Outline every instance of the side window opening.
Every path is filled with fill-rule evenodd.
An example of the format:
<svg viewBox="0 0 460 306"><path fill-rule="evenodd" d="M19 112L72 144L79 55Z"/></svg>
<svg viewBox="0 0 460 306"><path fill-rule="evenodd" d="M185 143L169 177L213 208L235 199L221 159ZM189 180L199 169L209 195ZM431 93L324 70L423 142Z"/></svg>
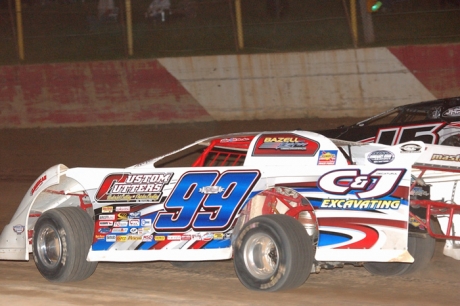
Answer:
<svg viewBox="0 0 460 306"><path fill-rule="evenodd" d="M367 126L382 125L394 123L397 119L401 112L398 108L388 112L384 114L378 115L368 120L361 125L363 125Z"/></svg>
<svg viewBox="0 0 460 306"><path fill-rule="evenodd" d="M198 144L185 150L180 151L166 157L156 162L154 166L157 168L172 167L220 167L218 166L230 167L243 166L247 152L243 149L233 149L217 147L212 144L207 146L202 144Z"/></svg>
<svg viewBox="0 0 460 306"><path fill-rule="evenodd" d="M246 156L246 152L242 152L229 150L219 149L212 149L207 155L204 161L204 166L242 166L244 162Z"/></svg>
<svg viewBox="0 0 460 306"><path fill-rule="evenodd" d="M427 112L425 110L419 111L421 110L406 110L400 118L398 118L398 122L402 122L400 123L407 122L412 122L421 121L425 120L427 116Z"/></svg>

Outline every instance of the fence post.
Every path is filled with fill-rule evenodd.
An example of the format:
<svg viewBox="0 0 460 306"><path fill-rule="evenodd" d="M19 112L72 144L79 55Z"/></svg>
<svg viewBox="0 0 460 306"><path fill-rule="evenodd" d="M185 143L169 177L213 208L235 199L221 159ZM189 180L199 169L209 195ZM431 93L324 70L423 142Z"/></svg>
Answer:
<svg viewBox="0 0 460 306"><path fill-rule="evenodd" d="M237 26L238 46L241 51L244 47L243 29L242 22L241 4L241 0L235 0L235 4L236 18Z"/></svg>
<svg viewBox="0 0 460 306"><path fill-rule="evenodd" d="M16 4L17 30L18 38L17 36L18 42L18 48L19 58L21 61L24 60L24 44L23 35L22 20L21 1L22 0L16 0L15 2Z"/></svg>
<svg viewBox="0 0 460 306"><path fill-rule="evenodd" d="M372 15L367 10L367 1L365 0L360 0L360 5L361 15L363 26L363 28L364 40L366 44L374 43L375 41L375 37L373 23Z"/></svg>
<svg viewBox="0 0 460 306"><path fill-rule="evenodd" d="M350 0L351 21L351 23L352 31L354 47L356 48L358 43L358 36L357 17L357 13L356 0Z"/></svg>
<svg viewBox="0 0 460 306"><path fill-rule="evenodd" d="M125 0L126 14L127 37L128 53L129 57L133 55L133 42L132 23L132 13L131 0Z"/></svg>

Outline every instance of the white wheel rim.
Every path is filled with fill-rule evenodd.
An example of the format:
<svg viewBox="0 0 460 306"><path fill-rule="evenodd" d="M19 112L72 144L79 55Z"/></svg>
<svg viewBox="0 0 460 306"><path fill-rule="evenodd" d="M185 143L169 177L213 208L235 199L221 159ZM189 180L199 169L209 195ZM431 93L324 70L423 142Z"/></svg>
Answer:
<svg viewBox="0 0 460 306"><path fill-rule="evenodd" d="M38 256L40 257L42 263L49 268L54 268L60 263L62 255L62 244L61 239L55 227L51 226L48 226L41 228L37 236L37 244L36 242Z"/></svg>
<svg viewBox="0 0 460 306"><path fill-rule="evenodd" d="M275 273L278 267L279 261L279 253L278 248L271 237L261 232L250 237L244 247L244 260L247 268L251 275L258 279L267 279Z"/></svg>

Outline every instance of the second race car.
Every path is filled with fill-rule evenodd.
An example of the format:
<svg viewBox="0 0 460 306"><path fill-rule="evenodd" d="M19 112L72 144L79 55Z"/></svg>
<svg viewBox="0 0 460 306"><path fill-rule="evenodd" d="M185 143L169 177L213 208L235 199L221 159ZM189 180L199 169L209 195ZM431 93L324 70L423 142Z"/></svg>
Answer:
<svg viewBox="0 0 460 306"><path fill-rule="evenodd" d="M439 144L451 146L460 146L460 97L448 98L410 104L396 107L349 126L341 126L336 129L317 131L319 133L328 137L352 141L381 143L391 145L414 140L418 140L430 144Z"/></svg>

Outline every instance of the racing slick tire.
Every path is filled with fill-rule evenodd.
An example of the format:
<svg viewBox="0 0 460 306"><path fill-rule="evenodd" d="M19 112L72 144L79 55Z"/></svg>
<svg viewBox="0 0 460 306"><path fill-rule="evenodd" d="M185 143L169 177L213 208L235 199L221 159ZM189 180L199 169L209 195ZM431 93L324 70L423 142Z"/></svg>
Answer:
<svg viewBox="0 0 460 306"><path fill-rule="evenodd" d="M92 275L97 266L97 262L88 262L86 258L92 242L94 224L90 216L80 208L69 207L48 210L41 215L35 226L33 240L33 256L37 268L44 278L50 281L57 282L66 282L77 281L85 279Z"/></svg>
<svg viewBox="0 0 460 306"><path fill-rule="evenodd" d="M314 257L314 248L311 239L306 230L296 219L285 215L263 215L252 219L244 225L234 242L234 267L237 275L242 284L249 289L263 291L275 291L295 288L303 284L309 276L312 268Z"/></svg>
<svg viewBox="0 0 460 306"><path fill-rule="evenodd" d="M404 275L416 272L423 269L430 261L434 254L436 240L430 236L427 235L427 237L409 236L408 245L408 250L414 259L413 263L382 262L370 262L364 263L365 269L372 274L383 276L391 276Z"/></svg>

